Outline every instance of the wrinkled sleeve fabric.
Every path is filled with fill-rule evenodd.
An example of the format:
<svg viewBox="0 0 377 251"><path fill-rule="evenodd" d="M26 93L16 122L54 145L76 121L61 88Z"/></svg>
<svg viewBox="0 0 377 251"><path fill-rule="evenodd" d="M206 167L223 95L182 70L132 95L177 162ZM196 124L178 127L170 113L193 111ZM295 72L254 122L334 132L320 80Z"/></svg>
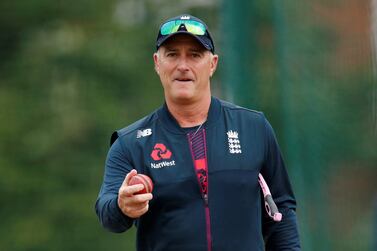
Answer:
<svg viewBox="0 0 377 251"><path fill-rule="evenodd" d="M102 185L95 205L95 209L100 221L104 228L108 229L109 231L118 233L123 232L130 228L133 223L133 219L130 218L123 214L118 205L118 192L128 172L130 172L133 168L120 139L118 138L110 147L105 164L105 171Z"/></svg>
<svg viewBox="0 0 377 251"><path fill-rule="evenodd" d="M287 171L285 167L281 152L278 145L274 132L269 122L264 117L265 135L265 148L264 165L261 172L269 187L273 198L276 204L283 216L281 222L275 222L265 213L262 220L263 223L262 228L265 241L266 251L300 251L301 249L297 224L296 209L296 201L292 190ZM260 204L264 207L264 203Z"/></svg>

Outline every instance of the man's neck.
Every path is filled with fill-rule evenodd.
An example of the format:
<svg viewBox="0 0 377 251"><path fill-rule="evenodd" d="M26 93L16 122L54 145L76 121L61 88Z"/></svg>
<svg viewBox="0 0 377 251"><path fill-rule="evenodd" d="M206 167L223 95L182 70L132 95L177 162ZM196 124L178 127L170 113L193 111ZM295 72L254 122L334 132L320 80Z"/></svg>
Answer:
<svg viewBox="0 0 377 251"><path fill-rule="evenodd" d="M192 103L188 103L183 104L177 103L167 100L166 101L169 111L177 121L181 127L185 128L197 126L203 124L207 119L209 109L211 101L211 95L197 102Z"/></svg>

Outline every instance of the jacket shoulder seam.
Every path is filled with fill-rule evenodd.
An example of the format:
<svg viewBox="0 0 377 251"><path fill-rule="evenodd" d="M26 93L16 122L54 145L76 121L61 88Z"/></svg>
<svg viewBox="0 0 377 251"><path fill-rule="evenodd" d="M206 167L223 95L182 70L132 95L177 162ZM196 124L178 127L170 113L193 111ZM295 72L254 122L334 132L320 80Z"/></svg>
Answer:
<svg viewBox="0 0 377 251"><path fill-rule="evenodd" d="M248 112L259 115L263 117L263 112L247 108L236 105L233 104L225 101L221 101L222 105L225 109L234 110L238 110Z"/></svg>
<svg viewBox="0 0 377 251"><path fill-rule="evenodd" d="M116 130L117 134L118 132L118 137L123 137L132 133L141 128L144 128L150 126L150 124L151 124L158 119L158 116L156 112L146 116L131 124L121 129Z"/></svg>

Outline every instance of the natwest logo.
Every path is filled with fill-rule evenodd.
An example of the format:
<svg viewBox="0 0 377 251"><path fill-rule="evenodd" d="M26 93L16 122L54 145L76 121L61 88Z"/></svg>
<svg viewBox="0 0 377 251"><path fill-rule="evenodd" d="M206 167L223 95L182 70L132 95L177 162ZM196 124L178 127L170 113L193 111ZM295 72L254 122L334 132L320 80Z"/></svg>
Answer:
<svg viewBox="0 0 377 251"><path fill-rule="evenodd" d="M165 145L161 143L156 143L158 144L155 144L154 148L151 154L152 159L156 161L163 159L170 159L172 155L172 153L171 151L167 149Z"/></svg>

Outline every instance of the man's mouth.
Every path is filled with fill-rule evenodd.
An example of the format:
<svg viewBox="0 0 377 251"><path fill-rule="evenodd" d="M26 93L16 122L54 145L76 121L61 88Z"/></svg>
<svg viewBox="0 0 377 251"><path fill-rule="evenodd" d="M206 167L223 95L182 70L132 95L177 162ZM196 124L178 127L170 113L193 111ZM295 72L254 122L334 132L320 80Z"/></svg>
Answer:
<svg viewBox="0 0 377 251"><path fill-rule="evenodd" d="M181 82L187 82L194 81L190 78L177 78L174 80Z"/></svg>

